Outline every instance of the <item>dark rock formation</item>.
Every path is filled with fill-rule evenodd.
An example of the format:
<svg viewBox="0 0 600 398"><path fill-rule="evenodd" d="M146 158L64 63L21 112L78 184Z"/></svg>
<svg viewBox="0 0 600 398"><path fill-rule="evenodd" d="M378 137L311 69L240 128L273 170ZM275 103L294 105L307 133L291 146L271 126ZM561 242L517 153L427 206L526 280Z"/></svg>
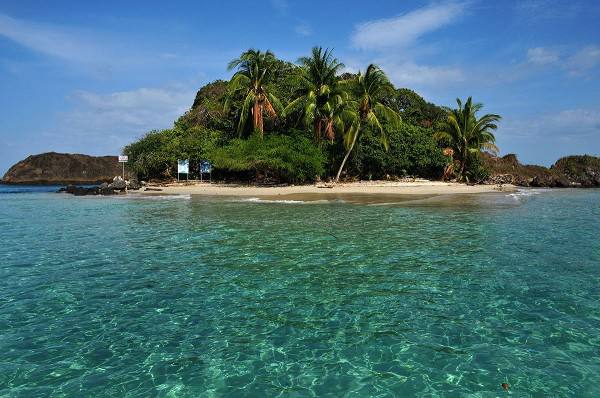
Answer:
<svg viewBox="0 0 600 398"><path fill-rule="evenodd" d="M116 176L110 184L105 182L96 187L82 187L73 185L69 185L58 190L59 193L69 193L76 196L97 195L110 195L126 193L128 189L137 190L141 188L141 186L137 180L133 179L129 181L123 180L121 176Z"/></svg>
<svg viewBox="0 0 600 398"><path fill-rule="evenodd" d="M121 178L115 178L115 180L108 186L112 188L112 189L119 190L123 190L127 188L127 184L126 181Z"/></svg>
<svg viewBox="0 0 600 398"><path fill-rule="evenodd" d="M563 175L574 185L584 187L600 187L600 158L587 155L581 156L570 156L559 159L552 167L553 170Z"/></svg>
<svg viewBox="0 0 600 398"><path fill-rule="evenodd" d="M485 166L490 170L490 176L486 183L491 184L512 184L520 186L545 187L600 187L600 158L586 155L582 156L572 156L561 158L550 168L534 165L522 165L514 154L510 154L503 157L496 157L484 153L483 158Z"/></svg>
<svg viewBox="0 0 600 398"><path fill-rule="evenodd" d="M77 196L100 195L98 194L107 195L111 195L115 193L112 189L108 190L104 190L99 187L82 187L73 185L69 185L66 187L60 188L58 192L63 192L71 194Z"/></svg>
<svg viewBox="0 0 600 398"><path fill-rule="evenodd" d="M77 154L66 154L52 152L36 155L32 155L12 166L3 177L2 182L8 184L97 184L107 181L112 182L113 176L122 174L122 165L118 163L118 156L105 156L99 157Z"/></svg>

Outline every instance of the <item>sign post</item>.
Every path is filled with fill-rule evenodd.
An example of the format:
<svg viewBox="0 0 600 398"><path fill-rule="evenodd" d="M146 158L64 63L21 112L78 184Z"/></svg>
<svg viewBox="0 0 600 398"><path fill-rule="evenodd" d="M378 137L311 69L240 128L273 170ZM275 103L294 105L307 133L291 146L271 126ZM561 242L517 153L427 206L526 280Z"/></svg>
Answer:
<svg viewBox="0 0 600 398"><path fill-rule="evenodd" d="M189 180L189 160L185 159L187 160L178 160L178 173L177 177L179 182L179 174L186 174L186 180Z"/></svg>
<svg viewBox="0 0 600 398"><path fill-rule="evenodd" d="M127 161L128 163L128 156L124 155L119 155L118 160L120 164L121 162L123 167L122 170L122 176L123 180L125 180L124 171L124 166Z"/></svg>

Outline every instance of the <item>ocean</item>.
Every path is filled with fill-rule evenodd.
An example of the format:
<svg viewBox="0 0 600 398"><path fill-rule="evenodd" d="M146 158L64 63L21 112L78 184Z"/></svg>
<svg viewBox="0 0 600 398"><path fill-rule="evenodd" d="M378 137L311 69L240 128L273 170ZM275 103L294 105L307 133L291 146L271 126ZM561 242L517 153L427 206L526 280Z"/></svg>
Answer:
<svg viewBox="0 0 600 398"><path fill-rule="evenodd" d="M397 204L353 204L338 200L314 203L198 198L186 196L141 198L132 196L81 197L52 193L52 189L0 186L0 397L446 397L599 397L600 389L600 190L523 190L519 192L408 201Z"/></svg>

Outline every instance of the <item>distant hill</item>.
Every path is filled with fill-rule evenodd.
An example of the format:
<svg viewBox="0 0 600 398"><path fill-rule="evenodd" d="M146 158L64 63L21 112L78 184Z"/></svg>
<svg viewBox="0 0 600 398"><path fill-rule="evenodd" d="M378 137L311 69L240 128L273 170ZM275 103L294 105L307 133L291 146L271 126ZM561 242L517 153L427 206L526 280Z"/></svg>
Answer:
<svg viewBox="0 0 600 398"><path fill-rule="evenodd" d="M9 184L95 184L113 180L114 176L122 174L122 167L118 162L118 156L91 156L80 154L70 154L50 152L30 156L12 166L3 177L2 183Z"/></svg>

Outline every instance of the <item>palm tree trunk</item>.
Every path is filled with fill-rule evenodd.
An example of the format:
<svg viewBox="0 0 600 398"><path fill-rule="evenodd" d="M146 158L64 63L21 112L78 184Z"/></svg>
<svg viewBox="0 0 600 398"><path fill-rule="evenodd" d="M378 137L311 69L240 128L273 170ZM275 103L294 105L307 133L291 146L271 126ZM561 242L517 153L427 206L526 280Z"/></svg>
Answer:
<svg viewBox="0 0 600 398"><path fill-rule="evenodd" d="M320 118L314 120L314 138L316 143L320 143L321 134L322 126L322 122Z"/></svg>
<svg viewBox="0 0 600 398"><path fill-rule="evenodd" d="M263 136L263 126L262 109L262 105L257 101L256 100L253 106L253 127L256 132L257 129L260 133L261 139Z"/></svg>
<svg viewBox="0 0 600 398"><path fill-rule="evenodd" d="M339 180L341 173L342 172L346 162L350 155L357 140L359 133L357 130L350 147L346 153L341 164L336 176L335 180L336 184Z"/></svg>

